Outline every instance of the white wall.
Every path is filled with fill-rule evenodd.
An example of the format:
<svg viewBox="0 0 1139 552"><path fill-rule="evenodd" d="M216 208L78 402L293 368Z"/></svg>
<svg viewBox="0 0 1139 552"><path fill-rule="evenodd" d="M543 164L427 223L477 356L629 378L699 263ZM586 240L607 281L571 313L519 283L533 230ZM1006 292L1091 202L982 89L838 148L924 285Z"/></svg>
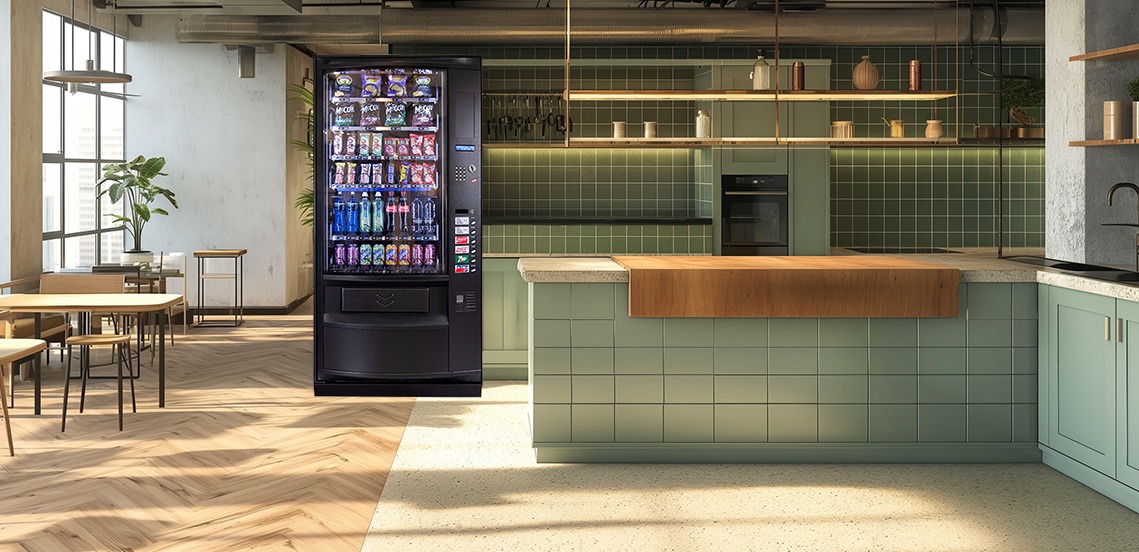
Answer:
<svg viewBox="0 0 1139 552"><path fill-rule="evenodd" d="M237 53L215 44L182 44L175 41L176 17L144 16L142 28L132 29L127 62L134 79L129 91L140 96L127 101L127 159L136 155L163 156L168 160L163 184L176 192L180 207L168 217L158 217L145 228L142 246L153 251L192 251L213 248L248 248L245 260L245 306L281 307L289 303L286 290L286 216L294 216L286 192L285 46L277 46L272 53L257 53L256 79L238 79ZM224 281L208 281L207 304L231 304L233 289ZM195 302L194 259L190 257L189 295Z"/></svg>

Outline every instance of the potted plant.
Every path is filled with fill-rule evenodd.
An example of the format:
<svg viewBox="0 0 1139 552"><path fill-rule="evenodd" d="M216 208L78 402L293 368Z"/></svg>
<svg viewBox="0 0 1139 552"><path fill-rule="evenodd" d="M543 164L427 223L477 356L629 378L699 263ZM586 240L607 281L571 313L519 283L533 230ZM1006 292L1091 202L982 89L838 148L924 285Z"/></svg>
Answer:
<svg viewBox="0 0 1139 552"><path fill-rule="evenodd" d="M167 174L161 172L166 162L164 157L147 158L139 156L134 159L123 163L108 164L103 167L103 177L98 183L98 197L108 195L112 202L124 201L126 215L118 214L107 214L117 222L122 223L132 239L131 249L124 251L122 260L124 264L134 262L146 262L152 259L150 252L142 249L142 231L153 215L169 215L165 209L151 206L161 197L166 199L173 208L178 208L174 192L153 183L152 179Z"/></svg>
<svg viewBox="0 0 1139 552"><path fill-rule="evenodd" d="M1139 77L1137 77L1128 84L1128 93L1132 100L1132 111L1133 127L1132 138L1139 138Z"/></svg>

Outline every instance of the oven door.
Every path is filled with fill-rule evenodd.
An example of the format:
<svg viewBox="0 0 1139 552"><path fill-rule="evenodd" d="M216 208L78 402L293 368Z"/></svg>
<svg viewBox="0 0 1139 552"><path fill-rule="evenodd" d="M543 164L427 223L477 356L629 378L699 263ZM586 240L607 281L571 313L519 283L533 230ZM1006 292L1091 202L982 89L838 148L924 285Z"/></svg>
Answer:
<svg viewBox="0 0 1139 552"><path fill-rule="evenodd" d="M788 193L784 190L730 190L724 192L722 207L722 255L788 255Z"/></svg>

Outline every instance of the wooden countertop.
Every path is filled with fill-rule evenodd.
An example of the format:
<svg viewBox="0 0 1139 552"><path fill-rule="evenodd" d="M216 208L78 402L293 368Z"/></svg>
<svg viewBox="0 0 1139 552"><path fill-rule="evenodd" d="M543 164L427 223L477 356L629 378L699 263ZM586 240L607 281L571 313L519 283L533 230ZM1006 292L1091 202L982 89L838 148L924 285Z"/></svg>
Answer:
<svg viewBox="0 0 1139 552"><path fill-rule="evenodd" d="M696 257L664 256L619 256L612 259L629 270L629 315L636 317L957 317L959 270L942 265L892 256Z"/></svg>

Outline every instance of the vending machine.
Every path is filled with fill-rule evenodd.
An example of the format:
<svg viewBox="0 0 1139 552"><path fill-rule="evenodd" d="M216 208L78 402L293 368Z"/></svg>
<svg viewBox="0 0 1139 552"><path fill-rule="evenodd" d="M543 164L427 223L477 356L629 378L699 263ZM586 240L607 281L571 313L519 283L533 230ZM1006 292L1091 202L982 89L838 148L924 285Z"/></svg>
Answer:
<svg viewBox="0 0 1139 552"><path fill-rule="evenodd" d="M482 379L481 341L481 62L480 58L386 57L317 57L315 97L315 237L314 390L316 395L407 396L480 396Z"/></svg>

